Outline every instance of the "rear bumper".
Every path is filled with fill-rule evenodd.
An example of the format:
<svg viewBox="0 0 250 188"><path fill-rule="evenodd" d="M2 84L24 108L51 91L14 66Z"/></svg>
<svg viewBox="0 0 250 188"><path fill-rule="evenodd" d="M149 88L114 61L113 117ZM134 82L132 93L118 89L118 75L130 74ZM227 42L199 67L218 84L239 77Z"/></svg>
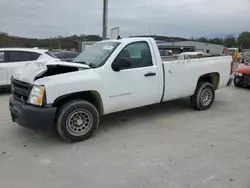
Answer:
<svg viewBox="0 0 250 188"><path fill-rule="evenodd" d="M57 109L53 107L43 108L45 107L38 107L26 104L13 98L13 96L11 96L9 102L9 108L13 122L15 122L21 126L36 130L45 131L50 131L55 130L55 125L54 121L56 112Z"/></svg>

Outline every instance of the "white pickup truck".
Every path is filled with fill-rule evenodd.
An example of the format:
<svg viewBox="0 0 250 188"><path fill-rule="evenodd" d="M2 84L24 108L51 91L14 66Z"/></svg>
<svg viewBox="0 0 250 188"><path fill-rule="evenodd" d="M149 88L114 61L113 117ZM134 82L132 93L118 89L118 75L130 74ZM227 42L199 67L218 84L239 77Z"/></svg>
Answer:
<svg viewBox="0 0 250 188"><path fill-rule="evenodd" d="M24 68L16 71L12 78L12 93L9 104L12 120L20 125L34 129L47 130L56 130L63 139L72 142L76 142L88 139L99 126L100 116L116 112L185 97L190 97L192 107L198 110L206 110L213 104L215 96L215 91L230 85L232 81L231 77L232 69L231 57L227 56L205 58L199 59L178 60L162 62L158 48L154 40L150 38L126 38L128 39L102 41L95 44L82 53L76 58L74 63L59 62L53 61L45 63L35 63L29 64Z"/></svg>

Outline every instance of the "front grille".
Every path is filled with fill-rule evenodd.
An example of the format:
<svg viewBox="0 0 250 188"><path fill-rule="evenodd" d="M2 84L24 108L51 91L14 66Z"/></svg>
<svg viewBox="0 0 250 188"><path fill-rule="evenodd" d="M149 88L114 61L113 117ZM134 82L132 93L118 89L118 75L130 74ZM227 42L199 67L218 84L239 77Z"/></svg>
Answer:
<svg viewBox="0 0 250 188"><path fill-rule="evenodd" d="M32 85L28 83L22 82L17 80L12 77L11 80L11 92L14 97L15 98L21 101L26 102L28 100L29 94L32 88Z"/></svg>

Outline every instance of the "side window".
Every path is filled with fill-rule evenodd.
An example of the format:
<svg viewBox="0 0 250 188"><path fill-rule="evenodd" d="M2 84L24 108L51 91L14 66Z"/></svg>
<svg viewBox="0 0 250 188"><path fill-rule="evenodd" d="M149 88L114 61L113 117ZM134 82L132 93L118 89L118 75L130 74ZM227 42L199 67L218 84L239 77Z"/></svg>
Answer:
<svg viewBox="0 0 250 188"><path fill-rule="evenodd" d="M37 60L39 58L40 54L32 52L18 51L10 51L8 52L9 54L9 62L15 62L26 61L30 61Z"/></svg>
<svg viewBox="0 0 250 188"><path fill-rule="evenodd" d="M0 52L0 63L6 62L5 61L5 53L4 52Z"/></svg>
<svg viewBox="0 0 250 188"><path fill-rule="evenodd" d="M132 67L130 68L135 68L151 66L153 65L152 60L151 53L148 45L147 42L136 42L128 45L121 51L117 58L128 58L130 59L132 63Z"/></svg>

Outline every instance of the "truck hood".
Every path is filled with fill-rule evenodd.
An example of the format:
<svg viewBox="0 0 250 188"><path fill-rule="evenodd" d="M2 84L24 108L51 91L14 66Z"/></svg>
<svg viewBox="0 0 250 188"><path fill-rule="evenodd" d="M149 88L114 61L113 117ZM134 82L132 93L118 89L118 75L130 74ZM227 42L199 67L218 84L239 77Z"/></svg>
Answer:
<svg viewBox="0 0 250 188"><path fill-rule="evenodd" d="M250 66L242 65L240 65L240 66L236 71L243 74L250 74Z"/></svg>
<svg viewBox="0 0 250 188"><path fill-rule="evenodd" d="M59 67L62 69L61 72L59 71L54 71L57 72L53 75L60 74L61 74L69 72L77 71L90 68L89 66L84 64L67 62L61 61L51 61L47 62L37 62L27 63L25 67L22 68L15 71L13 75L14 79L16 79L23 82L29 83L33 83L37 77L39 77L46 73L49 70L47 69ZM48 76L54 76L52 75L54 74L50 75ZM62 70L64 71L63 73Z"/></svg>

